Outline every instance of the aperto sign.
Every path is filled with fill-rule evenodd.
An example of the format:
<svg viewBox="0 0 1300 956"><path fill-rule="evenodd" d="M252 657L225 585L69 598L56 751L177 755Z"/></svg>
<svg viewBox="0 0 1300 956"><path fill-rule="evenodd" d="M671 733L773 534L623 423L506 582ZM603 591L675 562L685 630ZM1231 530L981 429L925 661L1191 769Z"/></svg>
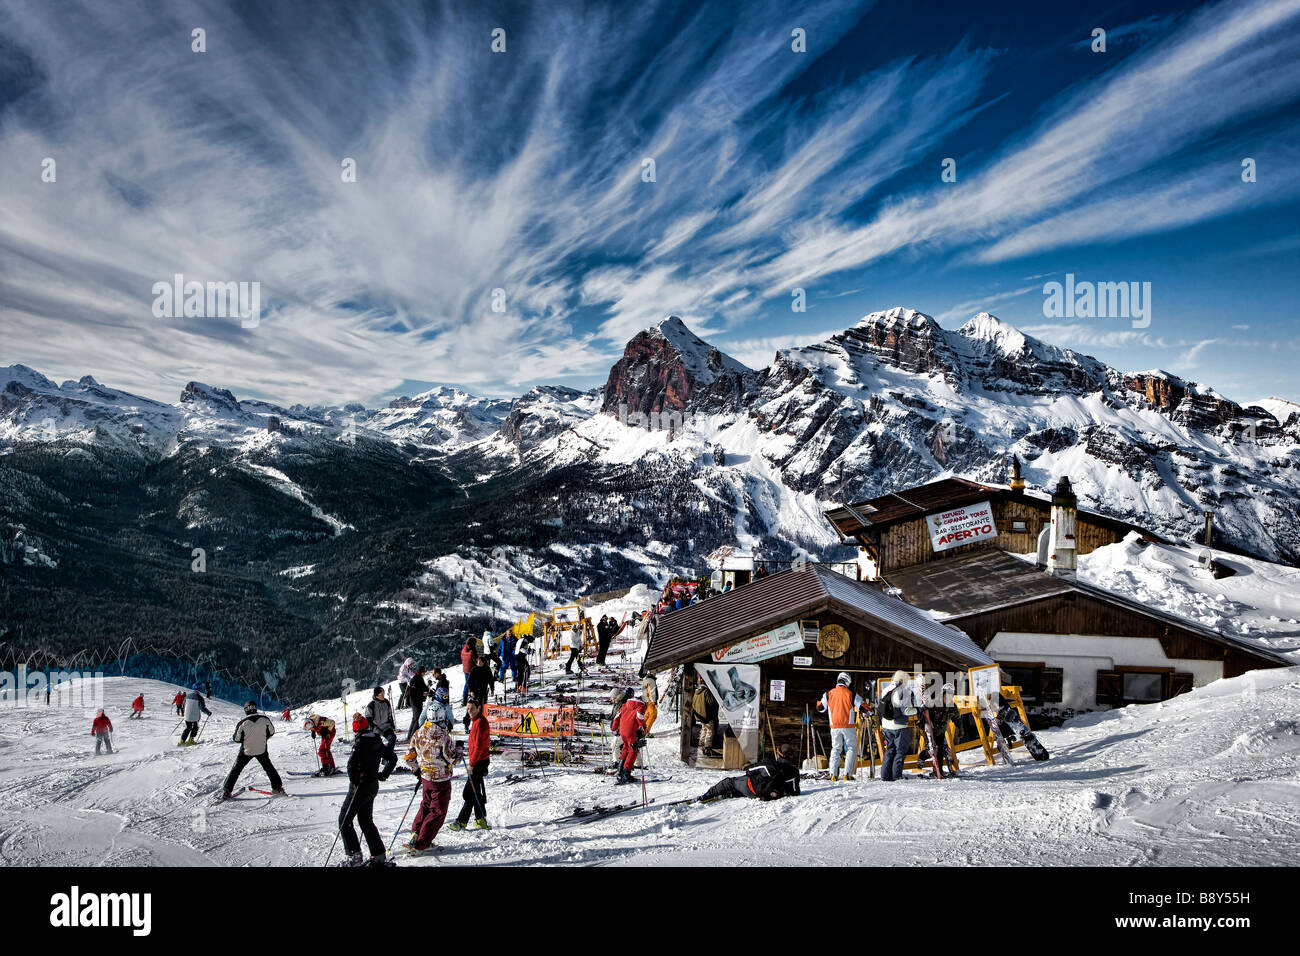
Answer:
<svg viewBox="0 0 1300 956"><path fill-rule="evenodd" d="M926 522L930 535L933 550L937 552L958 546L995 538L997 534L990 503L986 500L977 504L957 508L927 516Z"/></svg>

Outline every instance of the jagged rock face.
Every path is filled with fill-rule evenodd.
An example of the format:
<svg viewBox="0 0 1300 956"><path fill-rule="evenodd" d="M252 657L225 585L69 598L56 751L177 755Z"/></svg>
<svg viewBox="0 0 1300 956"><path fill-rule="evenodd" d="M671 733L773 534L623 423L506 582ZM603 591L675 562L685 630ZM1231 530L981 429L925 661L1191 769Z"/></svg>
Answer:
<svg viewBox="0 0 1300 956"><path fill-rule="evenodd" d="M238 411L239 404L233 393L226 389L210 387L198 382L191 381L185 387L180 396L180 401L187 404L196 403L206 403Z"/></svg>
<svg viewBox="0 0 1300 956"><path fill-rule="evenodd" d="M1178 377L1156 372L1142 372L1119 375L1119 383L1122 388L1139 396L1143 405L1162 411L1178 423L1204 430L1222 426L1242 419L1244 411L1241 406L1206 389L1202 389Z"/></svg>
<svg viewBox="0 0 1300 956"><path fill-rule="evenodd" d="M945 333L932 317L910 309L897 308L881 313L873 313L862 320L857 326L833 337L832 341L842 344L848 350L868 354L889 365L906 371L924 374L938 373L948 377L954 376L958 362L945 337Z"/></svg>
<svg viewBox="0 0 1300 956"><path fill-rule="evenodd" d="M741 408L747 384L755 375L716 348L705 343L688 330L675 315L653 329L641 331L629 341L622 357L612 368L602 393L601 413L612 415L639 413L649 415L665 412L706 412Z"/></svg>

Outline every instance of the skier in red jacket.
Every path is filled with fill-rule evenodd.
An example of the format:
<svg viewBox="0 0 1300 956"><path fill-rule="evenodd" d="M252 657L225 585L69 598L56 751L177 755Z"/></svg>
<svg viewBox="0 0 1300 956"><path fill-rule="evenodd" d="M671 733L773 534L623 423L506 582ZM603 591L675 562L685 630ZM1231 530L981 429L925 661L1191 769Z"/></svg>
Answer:
<svg viewBox="0 0 1300 956"><path fill-rule="evenodd" d="M645 722L644 717L646 705L640 698L644 692L638 689L623 703L611 726L612 730L619 735L623 742L622 765L615 780L616 784L632 783L631 771L636 761L639 749L644 746L645 734Z"/></svg>
<svg viewBox="0 0 1300 956"><path fill-rule="evenodd" d="M174 698L173 701L178 716L182 716L184 711L185 693L183 690L177 693Z"/></svg>
<svg viewBox="0 0 1300 956"><path fill-rule="evenodd" d="M468 638L461 651L461 659L464 682L462 697L462 706L467 703L469 692L469 676L478 658L477 646L473 638Z"/></svg>
<svg viewBox="0 0 1300 956"><path fill-rule="evenodd" d="M465 830L471 813L475 815L477 829L491 829L486 820L486 798L485 781L490 761L490 730L488 722L482 711L482 707L476 698L469 697L468 712L471 722L466 758L470 776L463 790L463 804L456 821L448 829L454 831Z"/></svg>
<svg viewBox="0 0 1300 956"><path fill-rule="evenodd" d="M98 708L92 724L92 734L95 738L95 754L99 755L102 747L106 747L108 755L114 753L110 737L114 727L102 708Z"/></svg>
<svg viewBox="0 0 1300 956"><path fill-rule="evenodd" d="M132 711L131 718L138 719L142 718L145 705L143 696L142 694L137 696L132 704Z"/></svg>

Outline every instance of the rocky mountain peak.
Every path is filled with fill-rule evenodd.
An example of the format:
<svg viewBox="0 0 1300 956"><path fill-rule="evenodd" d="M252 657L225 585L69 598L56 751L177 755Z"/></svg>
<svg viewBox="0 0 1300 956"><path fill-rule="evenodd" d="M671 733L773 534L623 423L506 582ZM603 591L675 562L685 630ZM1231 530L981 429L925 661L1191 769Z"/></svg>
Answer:
<svg viewBox="0 0 1300 956"><path fill-rule="evenodd" d="M183 389L180 398L180 403L191 404L207 404L225 410L239 411L239 404L233 393L226 389L213 387L196 381L191 381Z"/></svg>
<svg viewBox="0 0 1300 956"><path fill-rule="evenodd" d="M669 316L653 328L637 333L626 345L623 356L612 368L603 391L601 412L617 415L623 407L629 413L657 414L666 411L727 407L738 408L743 396L742 381L753 373L745 366L695 335L678 316Z"/></svg>

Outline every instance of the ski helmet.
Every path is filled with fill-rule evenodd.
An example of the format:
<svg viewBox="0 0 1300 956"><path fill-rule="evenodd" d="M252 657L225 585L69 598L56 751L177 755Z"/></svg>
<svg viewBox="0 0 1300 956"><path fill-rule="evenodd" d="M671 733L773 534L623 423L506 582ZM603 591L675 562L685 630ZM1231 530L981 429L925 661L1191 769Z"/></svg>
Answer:
<svg viewBox="0 0 1300 956"><path fill-rule="evenodd" d="M955 693L955 686L951 683L945 683L942 687L942 691L945 693Z"/></svg>
<svg viewBox="0 0 1300 956"><path fill-rule="evenodd" d="M200 686L197 682L192 685L191 690L195 691L199 691L200 690Z"/></svg>
<svg viewBox="0 0 1300 956"><path fill-rule="evenodd" d="M847 686L852 682L849 674L845 672L838 673L837 684Z"/></svg>
<svg viewBox="0 0 1300 956"><path fill-rule="evenodd" d="M357 713L353 715L352 728L355 733L362 733L367 729L369 724L367 719L362 713Z"/></svg>
<svg viewBox="0 0 1300 956"><path fill-rule="evenodd" d="M447 688L439 686L434 692L434 700L444 704L448 703L449 697Z"/></svg>
<svg viewBox="0 0 1300 956"><path fill-rule="evenodd" d="M251 715L257 713L258 707L256 701L250 700L245 703L243 708L246 715Z"/></svg>
<svg viewBox="0 0 1300 956"><path fill-rule="evenodd" d="M314 726L312 720L308 719L303 722L303 729L308 730L313 729Z"/></svg>

